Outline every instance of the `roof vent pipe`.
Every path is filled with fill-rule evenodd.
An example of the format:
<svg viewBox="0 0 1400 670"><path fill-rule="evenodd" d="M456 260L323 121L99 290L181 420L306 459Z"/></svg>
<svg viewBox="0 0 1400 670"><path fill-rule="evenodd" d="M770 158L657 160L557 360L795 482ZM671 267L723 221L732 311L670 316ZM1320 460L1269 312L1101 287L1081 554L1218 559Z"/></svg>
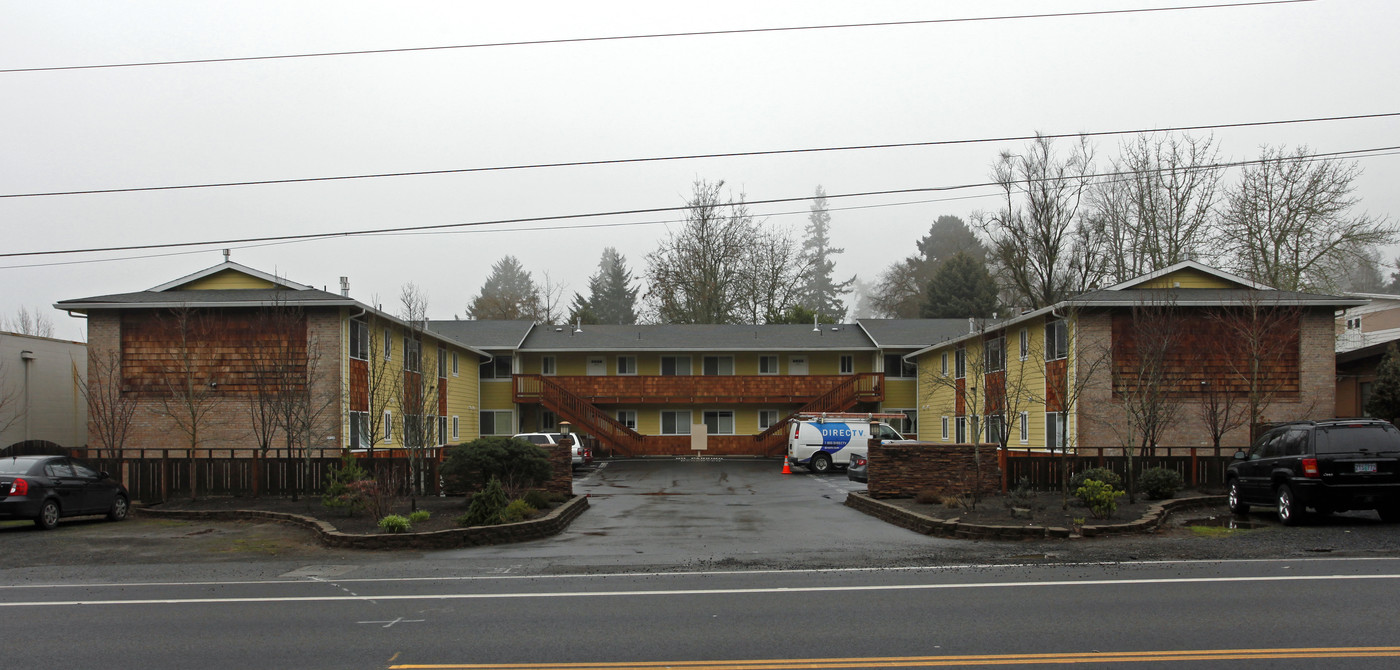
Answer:
<svg viewBox="0 0 1400 670"><path fill-rule="evenodd" d="M975 321L973 317L968 317L969 334L976 332Z"/></svg>
<svg viewBox="0 0 1400 670"><path fill-rule="evenodd" d="M818 315L814 314L813 317L813 332L821 332L820 328L818 324Z"/></svg>
<svg viewBox="0 0 1400 670"><path fill-rule="evenodd" d="M581 317L578 317L576 321L575 327L573 331L575 334L583 332L581 326Z"/></svg>
<svg viewBox="0 0 1400 670"><path fill-rule="evenodd" d="M342 297L349 297L350 293L348 292L350 291L349 280L347 276L340 276L340 289Z"/></svg>

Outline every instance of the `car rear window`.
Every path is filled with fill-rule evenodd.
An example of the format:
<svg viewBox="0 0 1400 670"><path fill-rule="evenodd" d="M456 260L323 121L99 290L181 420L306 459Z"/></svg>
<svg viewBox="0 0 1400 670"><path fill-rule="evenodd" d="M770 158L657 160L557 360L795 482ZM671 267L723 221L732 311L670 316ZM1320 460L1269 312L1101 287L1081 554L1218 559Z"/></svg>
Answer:
<svg viewBox="0 0 1400 670"><path fill-rule="evenodd" d="M8 458L4 459L0 459L0 474L10 475L23 474L27 474L33 466L35 461L31 459L25 459Z"/></svg>
<svg viewBox="0 0 1400 670"><path fill-rule="evenodd" d="M1390 424L1358 424L1321 427L1316 431L1316 452L1321 453L1345 453L1363 451L1374 453L1379 452L1400 452L1400 430Z"/></svg>

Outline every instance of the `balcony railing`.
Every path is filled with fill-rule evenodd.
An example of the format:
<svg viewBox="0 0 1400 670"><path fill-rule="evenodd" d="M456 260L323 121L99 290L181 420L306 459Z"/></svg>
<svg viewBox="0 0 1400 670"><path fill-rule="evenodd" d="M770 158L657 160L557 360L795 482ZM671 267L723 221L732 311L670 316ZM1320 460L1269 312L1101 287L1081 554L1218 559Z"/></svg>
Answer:
<svg viewBox="0 0 1400 670"><path fill-rule="evenodd" d="M686 404L709 403L742 404L804 404L823 396L835 388L852 382L870 392L879 388L879 373L863 373L858 375L780 375L676 376L553 376L548 379L568 391L595 404L608 405L633 404ZM529 398L517 398L516 402L530 402Z"/></svg>

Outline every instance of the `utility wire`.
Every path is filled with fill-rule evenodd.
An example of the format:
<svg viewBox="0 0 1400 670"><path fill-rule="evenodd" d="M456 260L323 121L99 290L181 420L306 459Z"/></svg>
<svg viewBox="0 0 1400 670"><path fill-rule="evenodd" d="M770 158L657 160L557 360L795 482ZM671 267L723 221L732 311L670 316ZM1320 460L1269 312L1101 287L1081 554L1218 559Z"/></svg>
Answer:
<svg viewBox="0 0 1400 670"><path fill-rule="evenodd" d="M1254 2L1221 3L1184 6L1009 15L918 20L853 23L765 28L734 29L573 38L549 39L455 45L356 50L255 56L100 64L0 69L0 74L11 73L163 66L344 56L504 47L511 47L613 41L802 31L978 22L1146 13L1246 7L1313 2L1317 0L1265 0Z"/></svg>
<svg viewBox="0 0 1400 670"><path fill-rule="evenodd" d="M691 205L676 206L492 220L486 221L392 227L323 233L312 233L184 242L21 252L0 253L0 258L157 249L301 240L324 239L394 233L422 232L494 225L573 220L609 216L641 215L689 210ZM1400 150L1398 145L1315 154L1285 158L1255 159L1196 166L1157 169L1152 172L1188 171L1207 169L1221 169L1275 162L1306 162L1329 160ZM956 185L883 190L825 195L830 199L940 192L999 186L996 181ZM1135 173L1130 170L1059 178L1055 177L1015 181L1019 183L1037 183L1059 179L1084 180L1119 177ZM746 205L776 204L812 200L812 195L745 201Z"/></svg>
<svg viewBox="0 0 1400 670"><path fill-rule="evenodd" d="M0 194L0 199L105 194L285 184L417 176L572 167L578 167L702 159L748 157L847 151L962 145L1033 140L1039 138L1056 139L1164 132L1180 132L1383 118L1400 116L1400 112L1379 113L1252 122L1182 126L1159 128L1009 136L999 137L790 149L768 150L561 162L349 175L138 187Z"/></svg>

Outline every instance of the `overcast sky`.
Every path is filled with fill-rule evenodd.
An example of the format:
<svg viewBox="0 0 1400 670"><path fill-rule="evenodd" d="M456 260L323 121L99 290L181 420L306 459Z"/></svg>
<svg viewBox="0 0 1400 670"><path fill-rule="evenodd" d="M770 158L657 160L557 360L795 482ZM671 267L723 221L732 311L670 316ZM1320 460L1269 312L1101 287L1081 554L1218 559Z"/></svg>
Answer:
<svg viewBox="0 0 1400 670"><path fill-rule="evenodd" d="M1400 4L1389 0L1324 0L1307 3L1183 11L607 41L140 67L0 73L0 195L439 170L612 159L1169 127L1399 112ZM810 196L819 183L830 194L984 183L1000 150L1020 151L1023 142L676 161L108 194L0 198L0 254L474 222L681 206L695 179L724 180L752 200ZM729 2L338 2L9 2L0 4L0 69L257 56L680 32L1014 15L1193 4L1167 1ZM605 246L617 246L636 274L676 213L473 227L450 233L346 237L278 245L218 244L193 248L0 258L0 315L27 305L51 313L60 338L84 339L83 323L49 307L57 300L145 289L216 264L225 245L241 263L335 292L339 276L349 276L353 297L393 308L401 285L412 280L427 292L435 319L461 314L497 259L513 253L532 271L583 292ZM987 189L831 200L837 274L871 280L891 262L908 255L936 217L995 207L994 191ZM1308 145L1320 153L1400 145L1400 116L1380 119L1222 130L1214 133L1224 158L1252 158L1261 144ZM1357 193L1372 214L1400 216L1400 155L1364 157ZM802 231L809 203L753 206L768 223ZM1118 138L1095 139L1101 164L1117 153Z"/></svg>

